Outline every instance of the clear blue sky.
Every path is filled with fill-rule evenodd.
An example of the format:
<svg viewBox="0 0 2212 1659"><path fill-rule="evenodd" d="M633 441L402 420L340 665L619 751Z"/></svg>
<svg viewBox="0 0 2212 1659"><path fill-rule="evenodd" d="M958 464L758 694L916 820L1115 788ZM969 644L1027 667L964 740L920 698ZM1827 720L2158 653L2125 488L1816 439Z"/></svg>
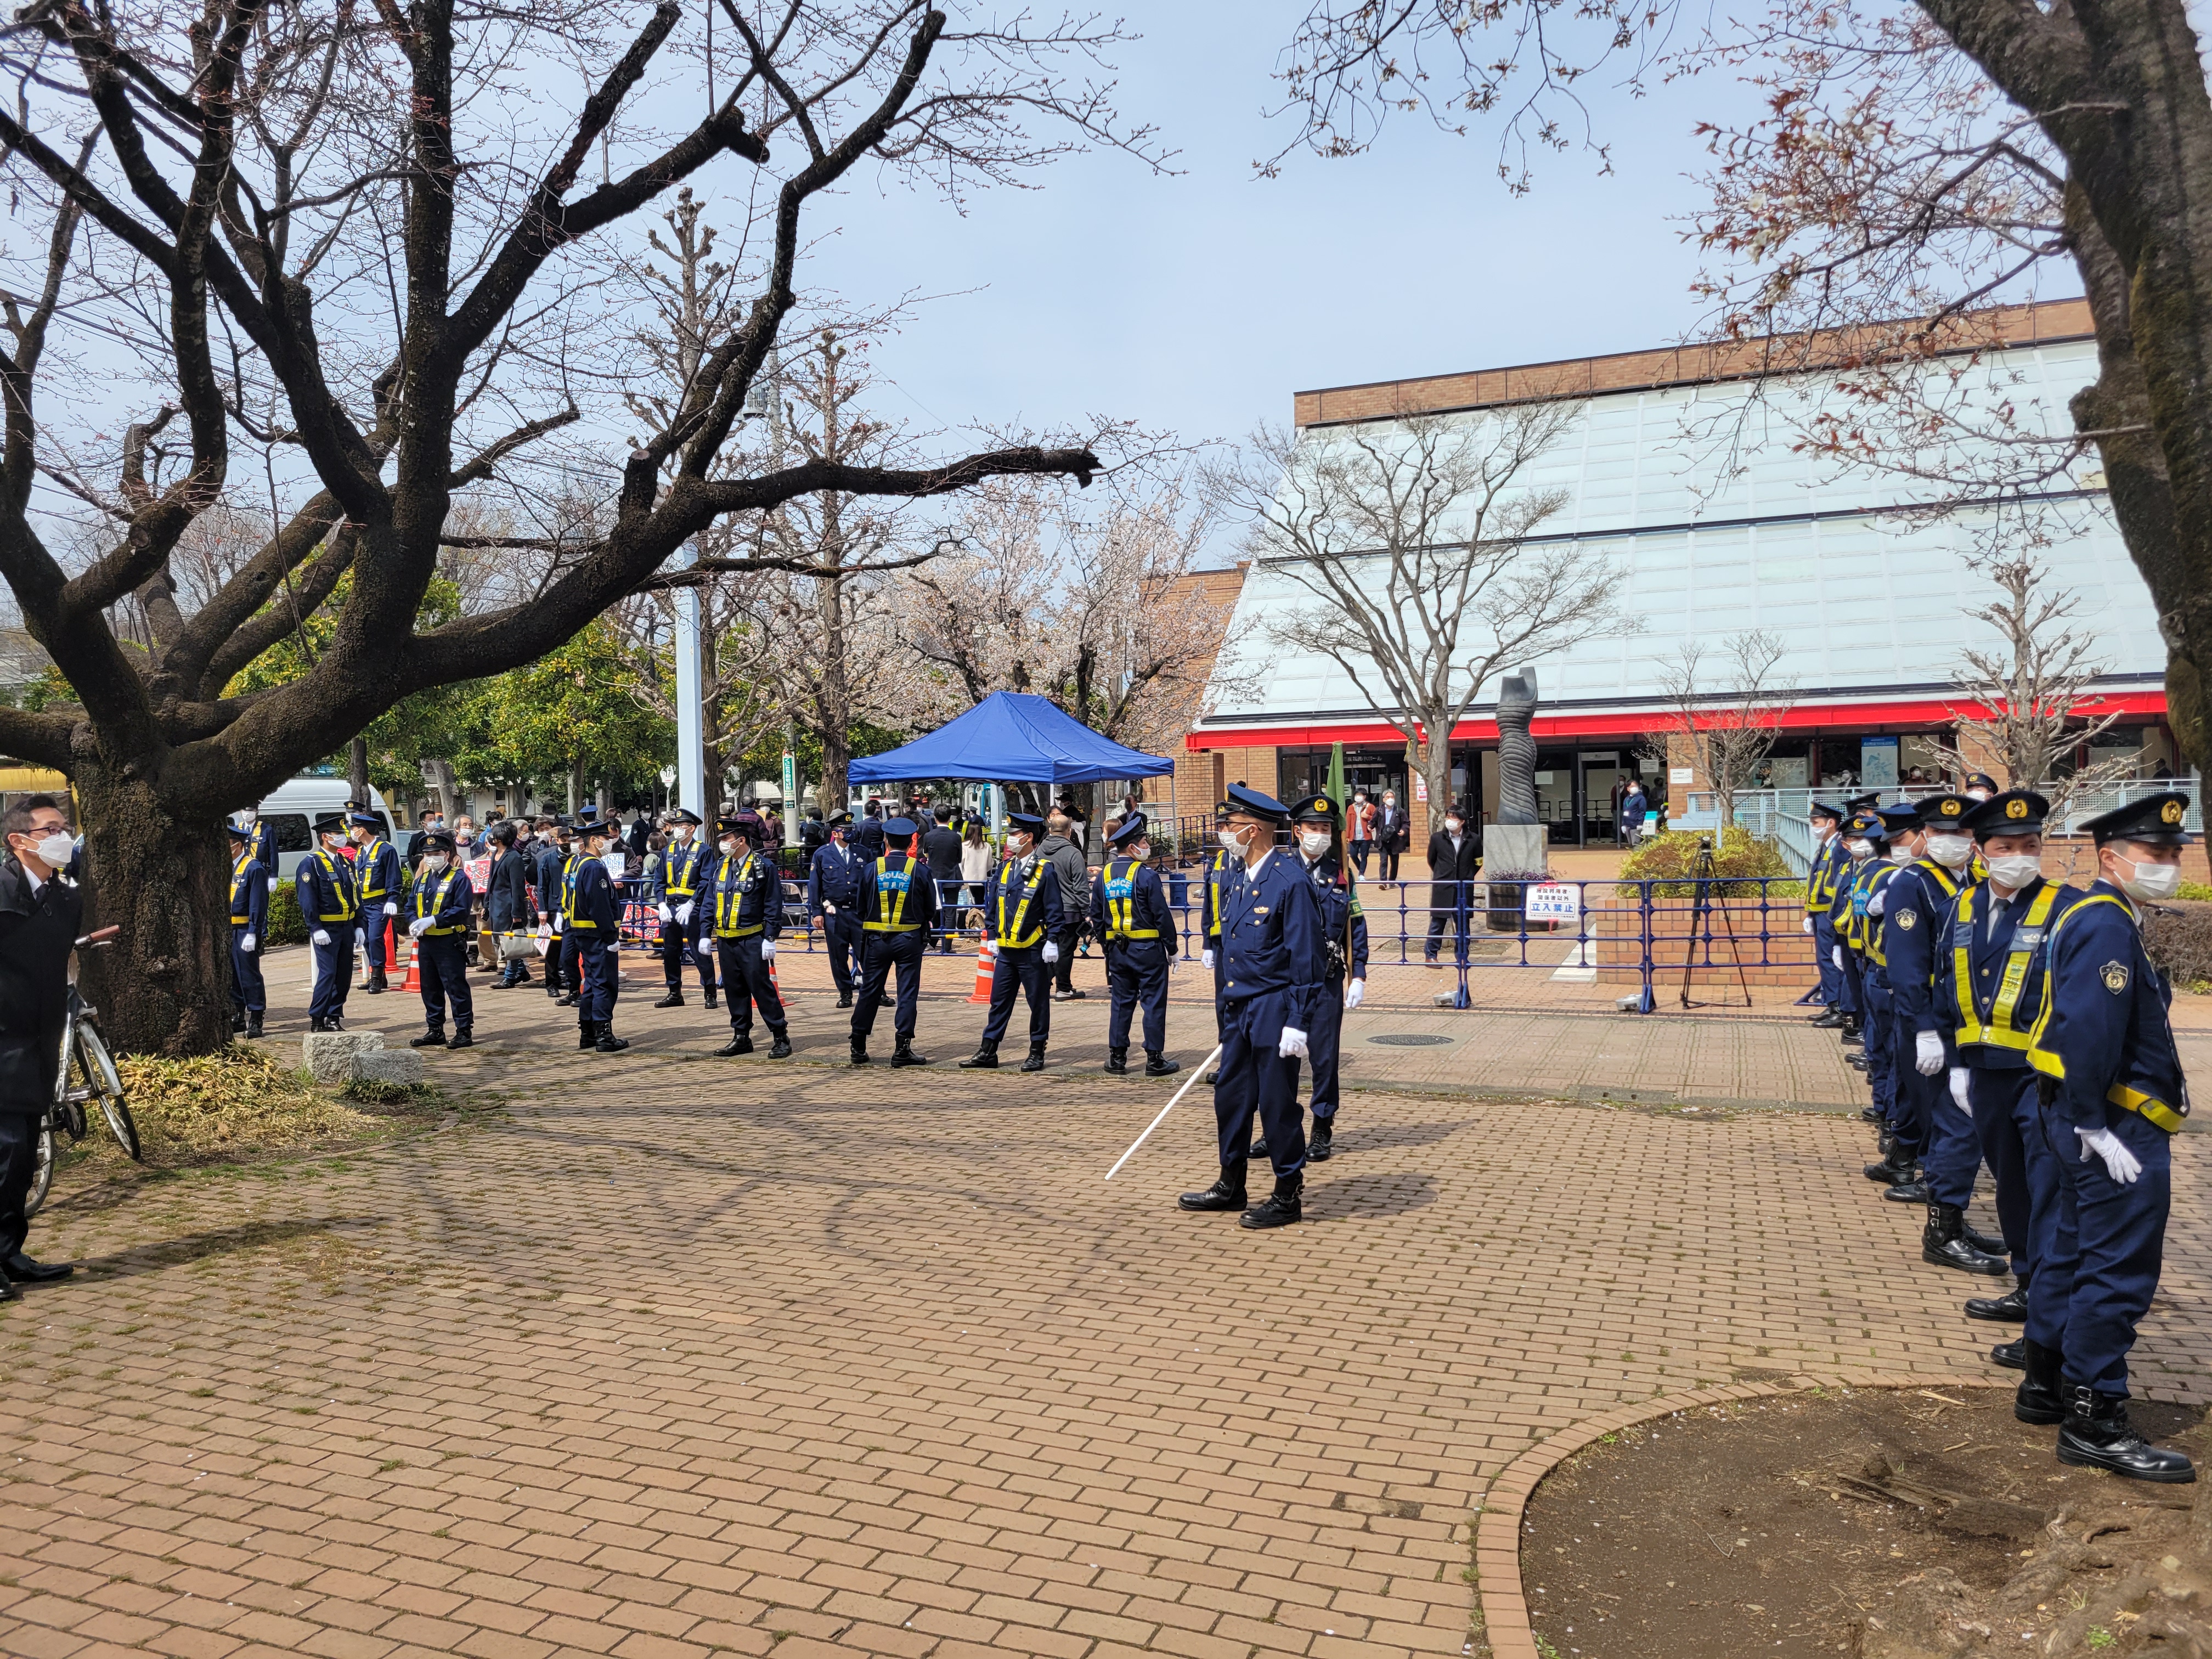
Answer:
<svg viewBox="0 0 2212 1659"><path fill-rule="evenodd" d="M1256 179L1250 163L1281 146L1287 125L1262 118L1279 90L1268 76L1304 0L1133 0L1120 10L1143 39L1117 52L1122 108L1161 127L1181 176L1158 178L1127 156L1102 153L1060 163L1033 176L1042 188L981 195L964 219L934 198L881 194L870 181L842 204L843 228L813 253L811 273L860 307L912 289L940 295L875 355L898 389L884 393L882 412L923 426L1021 422L1043 427L1103 412L1197 439L1243 437L1259 419L1285 420L1297 389L1671 343L1698 320L1687 289L1697 263L1678 222L1699 200L1688 174L1704 157L1693 122L1745 108L1744 90L1719 77L1663 89L1640 101L1607 84L1589 88L1598 127L1614 149L1612 174L1576 151L1542 160L1533 195L1515 198L1497 179L1494 133L1453 140L1416 117L1396 121L1370 155L1344 161L1294 156L1277 180Z"/></svg>

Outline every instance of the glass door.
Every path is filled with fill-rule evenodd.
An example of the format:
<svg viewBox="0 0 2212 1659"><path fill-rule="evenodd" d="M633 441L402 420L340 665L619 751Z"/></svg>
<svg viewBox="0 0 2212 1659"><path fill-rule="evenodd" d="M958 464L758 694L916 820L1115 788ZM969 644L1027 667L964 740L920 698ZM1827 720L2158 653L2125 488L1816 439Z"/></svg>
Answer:
<svg viewBox="0 0 2212 1659"><path fill-rule="evenodd" d="M1618 844L1618 785L1623 785L1628 775L1628 757L1619 750L1583 751L1579 757L1582 771L1582 812L1583 845L1607 847Z"/></svg>
<svg viewBox="0 0 2212 1659"><path fill-rule="evenodd" d="M1547 843L1556 846L1580 845L1579 768L1575 750L1540 750L1535 759L1534 781L1539 819L1546 825Z"/></svg>

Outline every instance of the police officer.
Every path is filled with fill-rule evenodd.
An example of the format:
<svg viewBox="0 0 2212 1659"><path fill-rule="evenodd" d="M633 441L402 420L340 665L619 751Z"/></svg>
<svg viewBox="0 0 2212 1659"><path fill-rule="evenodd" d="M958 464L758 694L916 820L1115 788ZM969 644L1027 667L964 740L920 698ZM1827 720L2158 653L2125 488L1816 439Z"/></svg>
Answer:
<svg viewBox="0 0 2212 1659"><path fill-rule="evenodd" d="M233 862L229 889L230 947L233 1012L231 1030L253 1040L262 1036L265 1005L265 987L260 963L262 944L265 938L268 892L266 868L252 851L253 829L235 820L226 824Z"/></svg>
<svg viewBox="0 0 2212 1659"><path fill-rule="evenodd" d="M355 846L354 869L359 890L360 934L368 967L365 991L378 995L388 989L386 973L392 919L398 915L401 893L401 866L398 851L384 836L384 821L374 812L360 811L348 814L350 838Z"/></svg>
<svg viewBox="0 0 2212 1659"><path fill-rule="evenodd" d="M2185 1454L2150 1446L2128 1420L2127 1357L2158 1285L2170 1200L2171 1136L2181 1128L2190 1107L2168 1014L2172 988L2144 951L2137 906L2172 897L2179 885L2187 796L2162 792L2087 821L2096 850L2098 879L2050 926L2045 999L2027 1051L2038 1078L2043 1129L2060 1176L2050 1255L2039 1264L2029 1287L2028 1374L2019 1391L2014 1414L2029 1422L2059 1420L2058 1461L2160 1483L2193 1481L2196 1471Z"/></svg>
<svg viewBox="0 0 2212 1659"><path fill-rule="evenodd" d="M1244 1210L1240 1224L1253 1229L1280 1226L1300 1221L1306 1144L1298 1099L1298 1060L1306 1056L1328 963L1318 893L1294 856L1274 850L1273 837L1290 816L1281 802L1240 784L1231 787L1224 845L1233 859L1223 882L1223 1048L1215 1096L1220 1175L1209 1189L1182 1194L1181 1208L1205 1212ZM1257 1112L1276 1179L1269 1199L1245 1210L1251 1127Z"/></svg>
<svg viewBox="0 0 2212 1659"><path fill-rule="evenodd" d="M807 908L821 927L829 952L831 975L838 994L838 1008L852 1007L854 997L854 976L861 953L863 934L860 915L867 865L850 843L852 820L850 812L838 811L828 820L827 840L817 848L811 861L807 890Z"/></svg>
<svg viewBox="0 0 2212 1659"><path fill-rule="evenodd" d="M569 854L568 825L558 818L548 818L542 826L541 839L536 853L534 885L550 937L544 959L546 994L561 1006L573 1006L573 997L563 998L564 988L573 990L564 980L563 962L566 938L562 912L565 893L565 872Z"/></svg>
<svg viewBox="0 0 2212 1659"><path fill-rule="evenodd" d="M756 1003L772 1036L770 1058L788 1058L792 1053L786 1012L770 972L781 927L782 905L780 875L772 858L758 851L766 832L758 815L747 811L723 819L718 827L720 851L706 894L712 910L709 921L722 982L727 994L732 1038L715 1054L723 1058L752 1053L750 1030Z"/></svg>
<svg viewBox="0 0 2212 1659"><path fill-rule="evenodd" d="M1880 1124L1881 1161L1865 1169L1868 1178L1907 1192L1905 1201L1925 1203L1925 1192L1917 1181L1917 1144L1907 1134L1900 1142L1898 1127L1899 1107L1892 1064L1892 1001L1879 960L1881 919L1877 896L1898 868L1889 857L1888 826L1879 811L1861 811L1846 827L1855 861L1844 933L1847 971L1855 981L1861 1012L1863 1068ZM1869 849L1863 859L1856 851L1862 842Z"/></svg>
<svg viewBox="0 0 2212 1659"><path fill-rule="evenodd" d="M313 827L319 845L296 867L295 889L302 916L309 928L316 976L309 1006L310 1031L343 1030L343 1007L349 985L355 939L360 912L359 892L354 865L342 853L348 843L348 827L343 815L333 813L317 818Z"/></svg>
<svg viewBox="0 0 2212 1659"><path fill-rule="evenodd" d="M580 817L560 844L562 848L556 891L563 896L561 905L556 908L553 924L556 937L553 956L556 957L562 988L556 1006L580 1007L583 1000L583 984L580 961L581 941L568 920L567 897L580 866L589 857L584 842L592 826L588 814Z"/></svg>
<svg viewBox="0 0 2212 1659"><path fill-rule="evenodd" d="M1202 915L1204 922L1202 965L1212 976L1218 1044L1224 1039L1220 1014L1224 978L1219 943L1221 933L1220 889L1224 873L1232 861L1231 854L1218 846L1205 862L1202 890ZM1215 829L1218 840L1228 826L1226 801L1217 808ZM1200 1081L1211 1086L1218 1081L1218 1066L1203 1075Z"/></svg>
<svg viewBox="0 0 2212 1659"><path fill-rule="evenodd" d="M2033 791L2013 791L1992 797L1965 815L1963 822L1985 860L1987 878L1962 890L1953 908L1948 937L1936 954L1935 1000L1938 1015L1952 1028L1956 1061L1947 1079L1953 1103L1972 1115L1981 1152L1993 1174L1997 1215L2016 1284L2004 1296L1967 1299L1966 1316L1988 1322L2025 1322L2036 1263L2049 1253L2049 1231L2056 1224L2058 1170L2041 1129L2033 1068L2027 1060L2034 1018L2042 1004L2045 961L2041 947L2053 920L2081 896L2075 889L2045 880L2039 866L2048 801ZM1994 1363L2025 1369L2026 1339L1992 1348ZM2046 1333L2055 1351L2058 1333Z"/></svg>
<svg viewBox="0 0 2212 1659"><path fill-rule="evenodd" d="M699 833L703 821L687 809L677 808L665 816L670 840L663 855L663 896L658 907L660 952L666 994L652 1006L657 1008L684 1006L682 986L684 954L688 946L693 954L706 1007L711 1010L717 1006L718 981L715 954L704 945L708 921L698 902L714 879L713 859Z"/></svg>
<svg viewBox="0 0 2212 1659"><path fill-rule="evenodd" d="M937 914L935 887L925 866L913 856L911 848L917 826L902 817L884 821L880 828L888 850L866 870L860 909L864 939L862 981L851 1024L850 1056L853 1065L868 1065L867 1041L894 967L897 974L893 1066L920 1066L928 1062L913 1049L922 959L931 939Z"/></svg>
<svg viewBox="0 0 2212 1659"><path fill-rule="evenodd" d="M1854 833L1853 826L1869 818L1878 833L1881 823L1874 811L1876 797L1861 796L1843 802L1844 826L1839 836L1850 868L1839 876L1829 914L1831 928L1837 944L1830 957L1841 975L1841 1000L1844 1014L1838 1029L1843 1047L1859 1051L1846 1059L1863 1073L1868 1071L1869 1060L1864 1038L1863 960L1850 939L1854 926L1854 881L1875 851L1875 842ZM1881 1121L1887 1114L1872 1106L1863 1115L1870 1121Z"/></svg>
<svg viewBox="0 0 2212 1659"><path fill-rule="evenodd" d="M493 849L486 890L486 925L491 935L499 941L498 951L503 963L500 975L489 988L508 988L530 982L525 957L510 954L509 941L527 933L536 922L529 894L533 861L515 821L505 820L493 825L487 835Z"/></svg>
<svg viewBox="0 0 2212 1659"><path fill-rule="evenodd" d="M1174 919L1159 873L1149 866L1148 823L1144 813L1133 811L1109 836L1108 856L1092 888L1091 920L1093 933L1102 939L1109 991L1109 1051L1103 1069L1113 1075L1126 1075L1129 1030L1134 1009L1141 1001L1146 1077L1163 1077L1180 1070L1178 1063L1164 1057L1169 967L1177 945Z"/></svg>
<svg viewBox="0 0 2212 1659"><path fill-rule="evenodd" d="M1851 863L1840 832L1846 815L1835 805L1816 800L1810 804L1808 818L1818 843L1808 877L1804 931L1814 938L1820 981L1815 998L1821 1006L1810 1023L1824 1029L1840 1028L1844 1023L1842 971L1837 954L1833 914L1838 887L1850 871Z"/></svg>
<svg viewBox="0 0 2212 1659"><path fill-rule="evenodd" d="M424 832L413 886L405 908L425 1016L425 1030L410 1042L416 1048L443 1045L456 1050L473 1046L473 1000L465 977L467 938L475 896L470 877L457 866L455 836L450 830L436 830ZM455 1031L449 1040L445 1032L449 1003Z"/></svg>
<svg viewBox="0 0 2212 1659"><path fill-rule="evenodd" d="M1900 849L1911 855L1883 891L1882 960L1893 1000L1893 1070L1922 1156L1929 1212L1922 1242L1923 1261L1994 1277L2009 1271L2000 1240L1986 1238L1966 1227L1964 1216L1981 1162L1981 1146L1970 1112L1954 1103L1946 1082L1950 1054L1945 1034L1954 1027L1935 1000L1936 957L1948 942L1949 915L1973 857L1973 842L1962 821L1977 803L1956 793L1936 793L1913 803L1918 828L1892 827L1893 862ZM1909 810L1893 807L1885 817Z"/></svg>
<svg viewBox="0 0 2212 1659"><path fill-rule="evenodd" d="M580 1048L610 1054L621 1052L630 1045L611 1031L611 1017L618 994L620 903L603 860L611 833L611 826L594 819L580 826L577 845L564 864L561 920L575 988L572 998L579 1013Z"/></svg>
<svg viewBox="0 0 2212 1659"><path fill-rule="evenodd" d="M1339 816L1336 804L1322 793L1295 805L1297 860L1317 891L1328 956L1322 996L1316 1000L1314 1027L1310 1034L1312 1128L1307 1154L1309 1163L1328 1161L1333 1155L1334 1120L1340 1106L1340 1058L1344 1012L1360 1006L1369 959L1368 931L1358 897L1338 844Z"/></svg>
<svg viewBox="0 0 2212 1659"><path fill-rule="evenodd" d="M1050 967L1060 951L1054 937L1061 926L1060 882L1049 862L1036 851L1045 825L1042 816L1011 811L1006 816L1006 857L990 874L981 895L984 925L994 944L995 957L987 1022L976 1054L960 1063L962 1069L996 1069L998 1048L1009 1023L1018 988L1029 1006L1029 1052L1020 1069L1027 1073L1043 1070L1050 1027Z"/></svg>

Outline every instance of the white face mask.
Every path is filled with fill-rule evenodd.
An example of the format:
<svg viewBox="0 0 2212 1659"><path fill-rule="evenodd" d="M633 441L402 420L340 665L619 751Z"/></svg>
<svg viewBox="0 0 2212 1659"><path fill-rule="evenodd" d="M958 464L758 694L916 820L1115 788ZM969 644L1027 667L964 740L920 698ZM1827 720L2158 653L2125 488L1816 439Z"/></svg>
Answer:
<svg viewBox="0 0 2212 1659"><path fill-rule="evenodd" d="M43 835L39 840L33 850L34 856L52 869L61 869L67 866L75 853L73 838L64 830L57 830Z"/></svg>
<svg viewBox="0 0 2212 1659"><path fill-rule="evenodd" d="M1446 819L1446 830L1448 834L1455 836L1462 835L1464 827L1463 823L1457 819Z"/></svg>
<svg viewBox="0 0 2212 1659"><path fill-rule="evenodd" d="M1874 850L1872 842L1863 839L1855 839L1845 842L1847 854L1855 860L1863 860L1871 857Z"/></svg>
<svg viewBox="0 0 2212 1659"><path fill-rule="evenodd" d="M1964 792L1969 799L1978 801L1985 801L1991 798L1990 791L1976 788Z"/></svg>
<svg viewBox="0 0 2212 1659"><path fill-rule="evenodd" d="M2154 902L2170 900L2177 895L2181 878L2179 864L2157 864L2120 858L2118 861L2126 866L2131 873L2121 877L2118 884L2130 898Z"/></svg>
<svg viewBox="0 0 2212 1659"><path fill-rule="evenodd" d="M1946 834L1931 834L1927 839L1924 847L1925 854L1947 867L1954 870L1966 867L1973 854L1972 839L1966 836Z"/></svg>
<svg viewBox="0 0 2212 1659"><path fill-rule="evenodd" d="M1301 831L1300 840L1302 847L1308 855L1317 857L1328 852L1333 839L1331 832L1325 830Z"/></svg>
<svg viewBox="0 0 2212 1659"><path fill-rule="evenodd" d="M736 839L726 839L720 842L720 850L725 856L732 857L738 856L739 843Z"/></svg>
<svg viewBox="0 0 2212 1659"><path fill-rule="evenodd" d="M672 833L676 842L681 844L688 842L692 836L694 828L691 824L680 823L673 827Z"/></svg>
<svg viewBox="0 0 2212 1659"><path fill-rule="evenodd" d="M448 856L442 853L432 853L424 854L422 863L424 869L434 874L445 871L448 862Z"/></svg>
<svg viewBox="0 0 2212 1659"><path fill-rule="evenodd" d="M2010 854L1989 859L1987 862L1991 879L2008 890L2017 890L2028 885L2041 874L2041 860L2039 855Z"/></svg>
<svg viewBox="0 0 2212 1659"><path fill-rule="evenodd" d="M1901 866L1910 864L1917 856L1912 849L1900 844L1891 846L1888 854L1889 860L1893 864Z"/></svg>
<svg viewBox="0 0 2212 1659"><path fill-rule="evenodd" d="M1220 847L1225 851L1235 855L1242 856L1245 851L1245 838L1243 832L1228 830L1218 831L1218 838Z"/></svg>
<svg viewBox="0 0 2212 1659"><path fill-rule="evenodd" d="M1017 860L1026 858L1032 849L1033 839L1026 834L1009 835L1006 843L1009 855Z"/></svg>

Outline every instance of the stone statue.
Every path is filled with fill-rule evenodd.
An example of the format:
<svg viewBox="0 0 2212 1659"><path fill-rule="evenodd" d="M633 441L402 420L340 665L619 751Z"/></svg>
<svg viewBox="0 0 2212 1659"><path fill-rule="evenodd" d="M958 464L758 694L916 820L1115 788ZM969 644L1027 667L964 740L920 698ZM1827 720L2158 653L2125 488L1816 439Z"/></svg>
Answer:
<svg viewBox="0 0 2212 1659"><path fill-rule="evenodd" d="M1504 678L1494 714L1498 730L1499 796L1496 823L1500 825L1534 825L1540 822L1534 784L1536 748L1529 729L1537 702L1536 681L1533 668L1523 668L1519 673Z"/></svg>

